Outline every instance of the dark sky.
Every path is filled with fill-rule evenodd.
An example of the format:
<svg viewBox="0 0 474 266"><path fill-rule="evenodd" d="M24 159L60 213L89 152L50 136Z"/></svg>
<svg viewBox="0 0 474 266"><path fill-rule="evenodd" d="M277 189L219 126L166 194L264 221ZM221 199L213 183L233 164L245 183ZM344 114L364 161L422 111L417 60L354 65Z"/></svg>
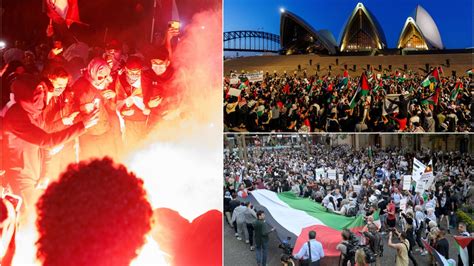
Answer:
<svg viewBox="0 0 474 266"><path fill-rule="evenodd" d="M362 2L373 14L380 23L387 38L387 44L389 48L395 48L400 32L407 18L413 11L418 3L424 7L432 17L436 23L440 32L443 43L447 49L474 47L473 26L473 0L467 0L370 0L278 0L226 0L224 4L224 31L241 30L261 30L279 35L280 19L280 7L291 11L305 20L317 30L324 29L329 29L338 41L342 27L358 2Z"/></svg>

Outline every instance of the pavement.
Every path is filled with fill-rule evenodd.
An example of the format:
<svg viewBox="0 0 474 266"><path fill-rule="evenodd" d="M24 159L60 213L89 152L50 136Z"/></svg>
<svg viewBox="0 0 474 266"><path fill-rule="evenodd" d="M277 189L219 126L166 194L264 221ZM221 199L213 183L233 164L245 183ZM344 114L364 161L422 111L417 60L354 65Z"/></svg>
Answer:
<svg viewBox="0 0 474 266"><path fill-rule="evenodd" d="M240 241L235 237L233 229L224 220L224 265L229 266L244 266L257 265L255 251L250 251L250 246L244 240ZM267 265L272 266L282 265L280 261L280 258L284 250L277 248L280 243L275 233L271 233L269 239L269 245L268 250ZM383 235L384 245L384 255L381 261L381 265L387 265L394 264L396 255L395 250L387 246L388 239L388 235ZM419 266L425 265L429 265L430 255L420 256L420 252L414 252L414 256ZM449 253L451 258L457 260L458 253L455 247L453 237L449 234L447 237L450 247ZM338 265L339 259L338 257L334 258L325 258L321 261L321 265ZM411 261L409 265L413 265ZM454 229L450 231L453 233Z"/></svg>

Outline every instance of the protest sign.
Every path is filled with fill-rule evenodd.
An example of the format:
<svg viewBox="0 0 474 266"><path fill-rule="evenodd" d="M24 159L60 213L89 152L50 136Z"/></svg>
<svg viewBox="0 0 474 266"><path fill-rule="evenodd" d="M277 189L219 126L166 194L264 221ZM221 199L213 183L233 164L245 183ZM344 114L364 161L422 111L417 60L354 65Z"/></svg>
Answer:
<svg viewBox="0 0 474 266"><path fill-rule="evenodd" d="M421 177L421 175L425 172L426 166L421 162L415 158L414 157L413 166L412 175L412 179L417 182L418 182Z"/></svg>
<svg viewBox="0 0 474 266"><path fill-rule="evenodd" d="M335 180L336 178L336 170L334 169L328 169L327 174L329 176L326 176L330 179Z"/></svg>
<svg viewBox="0 0 474 266"><path fill-rule="evenodd" d="M412 178L411 180L411 175L404 175L403 178L403 188L401 189L406 190L410 190L411 184Z"/></svg>
<svg viewBox="0 0 474 266"><path fill-rule="evenodd" d="M241 93L241 90L234 88L230 88L228 94L231 96L239 97Z"/></svg>
<svg viewBox="0 0 474 266"><path fill-rule="evenodd" d="M319 182L319 180L326 177L326 175L324 169L325 168L318 168L318 170L317 168L315 172L316 174L316 178Z"/></svg>

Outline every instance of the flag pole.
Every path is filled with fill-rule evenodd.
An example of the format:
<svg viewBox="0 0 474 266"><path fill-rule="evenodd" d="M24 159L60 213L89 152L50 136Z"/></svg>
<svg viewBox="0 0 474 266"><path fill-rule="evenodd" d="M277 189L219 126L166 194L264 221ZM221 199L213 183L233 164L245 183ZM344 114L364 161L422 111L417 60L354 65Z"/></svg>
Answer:
<svg viewBox="0 0 474 266"><path fill-rule="evenodd" d="M153 42L154 33L155 23L156 10L157 4L157 0L154 0L153 8L153 12L151 28L150 41L151 45Z"/></svg>

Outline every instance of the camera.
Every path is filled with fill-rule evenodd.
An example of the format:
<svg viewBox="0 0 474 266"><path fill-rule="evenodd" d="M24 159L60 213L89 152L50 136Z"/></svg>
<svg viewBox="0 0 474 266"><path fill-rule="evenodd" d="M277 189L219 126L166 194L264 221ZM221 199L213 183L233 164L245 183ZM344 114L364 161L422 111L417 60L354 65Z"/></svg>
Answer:
<svg viewBox="0 0 474 266"><path fill-rule="evenodd" d="M281 243L278 247L281 249L283 249L284 255L289 255L291 259L291 257L293 248L290 243L291 239L291 237L287 237L287 239Z"/></svg>

